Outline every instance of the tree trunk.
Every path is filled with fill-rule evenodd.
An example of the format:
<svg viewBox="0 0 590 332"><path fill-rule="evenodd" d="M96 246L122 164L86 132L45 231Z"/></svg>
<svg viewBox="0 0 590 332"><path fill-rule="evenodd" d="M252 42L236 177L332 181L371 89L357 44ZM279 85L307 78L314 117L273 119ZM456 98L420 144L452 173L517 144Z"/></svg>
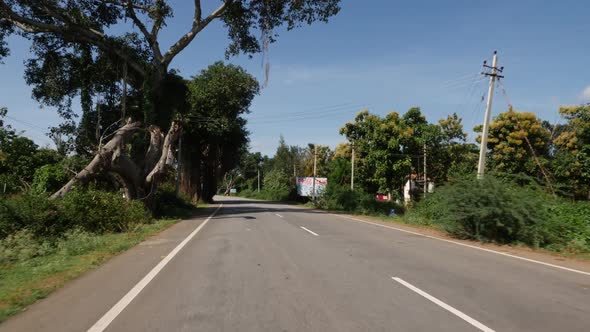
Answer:
<svg viewBox="0 0 590 332"><path fill-rule="evenodd" d="M73 189L76 184L83 184L87 182L95 176L110 169L113 161L117 159L124 143L124 142L131 134L140 129L140 122L128 122L117 131L112 139L100 149L91 162L59 190L52 195L51 199L59 198L63 196Z"/></svg>
<svg viewBox="0 0 590 332"><path fill-rule="evenodd" d="M140 129L140 122L129 122L117 130L112 139L102 147L89 164L65 185L50 197L54 199L62 197L74 188L76 184L84 184L96 176L108 172L116 174L124 188L126 199L146 198L146 204L150 205L150 199L170 163L172 152L172 146L178 137L180 126L178 122L173 122L164 138L159 127L152 126L148 129L150 133L150 145L145 156L145 166L143 172L124 152L125 141L135 132Z"/></svg>

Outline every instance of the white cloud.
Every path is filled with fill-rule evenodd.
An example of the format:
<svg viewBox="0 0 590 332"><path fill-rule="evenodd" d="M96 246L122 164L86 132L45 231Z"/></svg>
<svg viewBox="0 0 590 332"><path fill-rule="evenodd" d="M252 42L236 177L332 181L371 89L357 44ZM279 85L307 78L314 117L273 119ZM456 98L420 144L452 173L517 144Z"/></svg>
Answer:
<svg viewBox="0 0 590 332"><path fill-rule="evenodd" d="M580 99L584 100L582 101L590 102L590 86L589 84L580 94Z"/></svg>

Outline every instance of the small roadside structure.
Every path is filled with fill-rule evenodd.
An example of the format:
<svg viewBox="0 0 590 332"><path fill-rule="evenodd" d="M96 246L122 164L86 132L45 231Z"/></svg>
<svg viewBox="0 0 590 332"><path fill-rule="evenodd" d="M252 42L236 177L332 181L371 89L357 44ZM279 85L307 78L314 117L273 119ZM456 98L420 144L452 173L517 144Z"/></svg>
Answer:
<svg viewBox="0 0 590 332"><path fill-rule="evenodd" d="M405 207L412 201L419 197L420 194L424 194L424 185L426 181L427 192L431 193L434 191L435 185L433 180L421 174L410 174L404 178L403 192L404 202Z"/></svg>

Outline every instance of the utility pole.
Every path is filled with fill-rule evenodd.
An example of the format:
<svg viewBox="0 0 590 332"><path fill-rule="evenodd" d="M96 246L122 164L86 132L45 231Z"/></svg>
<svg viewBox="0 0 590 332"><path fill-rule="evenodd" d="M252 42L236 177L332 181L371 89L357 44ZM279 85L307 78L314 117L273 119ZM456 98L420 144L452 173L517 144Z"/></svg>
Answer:
<svg viewBox="0 0 590 332"><path fill-rule="evenodd" d="M128 63L124 62L123 67L123 89L122 93L123 93L121 102L122 116L121 118L124 125L126 115L126 111L127 91L127 64Z"/></svg>
<svg viewBox="0 0 590 332"><path fill-rule="evenodd" d="M260 192L260 165L257 169L257 181L258 185L257 187L257 191Z"/></svg>
<svg viewBox="0 0 590 332"><path fill-rule="evenodd" d="M178 141L178 142L177 163L176 184L176 195L178 196L180 192L180 182L181 176L182 158L181 151L182 153L181 147L182 149L182 128L179 136Z"/></svg>
<svg viewBox="0 0 590 332"><path fill-rule="evenodd" d="M351 191L355 190L354 189L354 172L355 160L355 156L354 143L351 144L352 149L352 153L351 168Z"/></svg>
<svg viewBox="0 0 590 332"><path fill-rule="evenodd" d="M317 144L314 144L314 157L313 176L313 194L314 200L316 197L316 185L317 167Z"/></svg>
<svg viewBox="0 0 590 332"><path fill-rule="evenodd" d="M423 158L424 158L423 163L423 168L424 184L423 186L424 196L426 196L428 186L427 177L427 163L426 165L427 159L427 147L426 143L424 143Z"/></svg>
<svg viewBox="0 0 590 332"><path fill-rule="evenodd" d="M492 66L488 66L485 60L483 66L485 68L491 69L491 72L487 72L481 73L486 76L490 76L490 80L488 92L488 96L481 140L479 160L478 163L478 169L477 178L482 179L484 175L485 169L485 164L486 158L489 127L490 115L491 111L494 88L496 78L503 78L503 76L497 74L503 71L503 67L497 69L497 51L494 51Z"/></svg>

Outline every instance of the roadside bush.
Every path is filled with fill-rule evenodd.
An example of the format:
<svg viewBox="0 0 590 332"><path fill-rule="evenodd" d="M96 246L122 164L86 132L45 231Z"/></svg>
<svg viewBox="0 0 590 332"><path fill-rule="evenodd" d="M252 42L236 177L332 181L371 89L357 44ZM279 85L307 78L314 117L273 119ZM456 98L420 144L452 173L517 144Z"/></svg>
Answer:
<svg viewBox="0 0 590 332"><path fill-rule="evenodd" d="M260 193L256 195L259 198L267 200L278 201L284 201L289 199L291 195L291 187L293 187L289 185L289 177L283 172L279 170L272 170L265 175L263 183L264 187Z"/></svg>
<svg viewBox="0 0 590 332"><path fill-rule="evenodd" d="M26 228L34 234L42 236L55 235L66 230L61 222L58 215L56 202L49 200L47 195L29 193L21 195L9 197L0 199L0 238L3 238L20 230Z"/></svg>
<svg viewBox="0 0 590 332"><path fill-rule="evenodd" d="M3 194L11 194L16 193L22 190L23 190L23 185L16 174L4 173L0 175L0 193Z"/></svg>
<svg viewBox="0 0 590 332"><path fill-rule="evenodd" d="M35 257L47 255L55 251L55 248L50 241L36 239L31 231L25 229L16 232L0 240L0 265L4 265L10 263L27 260Z"/></svg>
<svg viewBox="0 0 590 332"><path fill-rule="evenodd" d="M543 191L535 185L520 186L512 182L497 178L488 174L484 179L478 180L472 177L464 179L442 186L434 193L421 202L412 213L428 220L427 223L440 224L451 234L460 238L466 238L505 243L522 242L533 246L537 246L544 242L545 233L540 226L549 218L547 198Z"/></svg>
<svg viewBox="0 0 590 332"><path fill-rule="evenodd" d="M170 183L163 183L158 189L154 201L156 202L153 211L155 217L186 217L191 216L195 207L190 201L190 198L182 196L178 197L176 194L175 186Z"/></svg>
<svg viewBox="0 0 590 332"><path fill-rule="evenodd" d="M95 233L116 232L122 232L131 230L138 225L143 223L147 223L151 221L151 217L140 201L126 201L121 194L101 191L91 189L72 191L59 201L58 209L60 222L64 225L66 229L72 229L78 227L83 230Z"/></svg>
<svg viewBox="0 0 590 332"><path fill-rule="evenodd" d="M540 226L541 230L545 236L542 245L549 249L559 251L563 250L574 253L583 252L590 252L590 202L573 202L564 200L560 200L552 204L549 209L550 217Z"/></svg>
<svg viewBox="0 0 590 332"><path fill-rule="evenodd" d="M36 170L34 174L33 179L31 186L31 190L37 193L46 193L44 192L52 193L58 190L70 179L71 175L65 170L63 165L61 164L49 164L41 167Z"/></svg>

